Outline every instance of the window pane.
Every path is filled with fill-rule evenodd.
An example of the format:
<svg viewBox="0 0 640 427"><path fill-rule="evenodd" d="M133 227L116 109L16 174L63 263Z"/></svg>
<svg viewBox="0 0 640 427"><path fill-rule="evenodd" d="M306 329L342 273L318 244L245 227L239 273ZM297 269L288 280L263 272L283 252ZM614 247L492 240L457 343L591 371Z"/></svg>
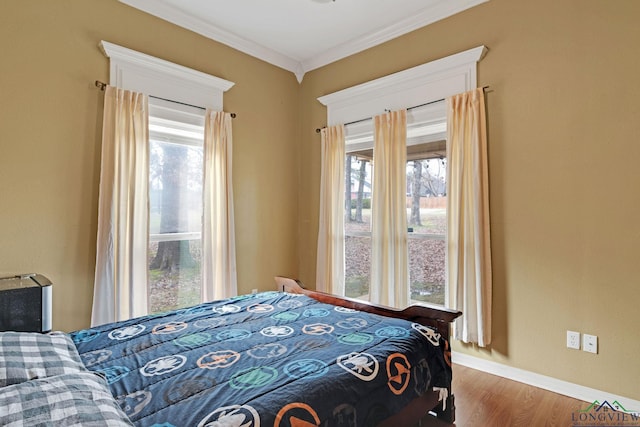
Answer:
<svg viewBox="0 0 640 427"><path fill-rule="evenodd" d="M345 163L345 256L345 295L349 297L368 299L370 279L371 260L371 163L367 159L348 154Z"/></svg>
<svg viewBox="0 0 640 427"><path fill-rule="evenodd" d="M203 154L202 147L197 147L151 140L150 145L150 176L149 191L150 211L149 226L151 235L169 233L201 232L202 204L202 184Z"/></svg>
<svg viewBox="0 0 640 427"><path fill-rule="evenodd" d="M369 295L369 291L371 270L371 236L361 237L345 236L345 296L355 298L368 299Z"/></svg>
<svg viewBox="0 0 640 427"><path fill-rule="evenodd" d="M157 313L172 310L201 303L201 240L177 240L175 241L151 241L149 247L149 262L151 267L149 274L149 313ZM161 263L165 262L168 268L160 268L159 264L154 267L154 263Z"/></svg>
<svg viewBox="0 0 640 427"><path fill-rule="evenodd" d="M415 301L424 301L443 305L445 297L446 211L446 160L441 153L426 150L422 155L413 153L414 159L407 162L407 221L409 229L409 267L411 299Z"/></svg>
<svg viewBox="0 0 640 427"><path fill-rule="evenodd" d="M162 127L156 126L150 140L149 193L150 212L149 216L150 239L149 252L149 313L156 313L201 303L201 254L202 206L203 136L197 139L191 129L185 130L186 125L165 120Z"/></svg>
<svg viewBox="0 0 640 427"><path fill-rule="evenodd" d="M445 253L446 247L444 239L440 240L430 239L409 239L408 244L409 252L411 300L428 302L436 304L444 305L445 295Z"/></svg>

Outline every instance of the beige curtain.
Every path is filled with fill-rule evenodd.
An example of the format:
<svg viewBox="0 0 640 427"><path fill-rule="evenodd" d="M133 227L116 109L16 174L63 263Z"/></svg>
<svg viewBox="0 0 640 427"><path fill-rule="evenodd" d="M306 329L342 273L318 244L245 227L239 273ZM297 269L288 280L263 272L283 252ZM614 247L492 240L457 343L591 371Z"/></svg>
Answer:
<svg viewBox="0 0 640 427"><path fill-rule="evenodd" d="M344 125L338 125L322 129L321 134L321 175L319 229L317 248L316 289L322 291L340 295L344 295L344 227L345 185L345 146Z"/></svg>
<svg viewBox="0 0 640 427"><path fill-rule="evenodd" d="M205 121L203 193L202 272L203 281L202 288L202 301L210 301L229 297L237 295L237 277L236 266L234 212L232 181L232 119L229 113L207 110Z"/></svg>
<svg viewBox="0 0 640 427"><path fill-rule="evenodd" d="M407 242L406 177L406 110L388 112L388 113L374 117L374 153L373 176L372 221L372 264L370 294L371 302L402 308L408 306L409 296L408 248Z"/></svg>
<svg viewBox="0 0 640 427"><path fill-rule="evenodd" d="M475 343L482 347L489 345L491 341L492 274L491 269L487 146L484 94L482 87L447 99L447 157L448 161L447 176L447 215L448 219L447 236L447 270L450 299L453 308L461 310L463 314L454 325L454 337L464 342Z"/></svg>
<svg viewBox="0 0 640 427"><path fill-rule="evenodd" d="M148 100L145 95L107 86L105 91L103 125L96 264L92 318L92 326L147 314L147 264L148 228Z"/></svg>

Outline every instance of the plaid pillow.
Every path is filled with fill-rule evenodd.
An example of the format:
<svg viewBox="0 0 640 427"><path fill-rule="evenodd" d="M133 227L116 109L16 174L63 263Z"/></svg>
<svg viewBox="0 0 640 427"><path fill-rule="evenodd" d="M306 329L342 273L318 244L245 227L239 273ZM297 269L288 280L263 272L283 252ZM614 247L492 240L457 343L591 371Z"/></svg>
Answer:
<svg viewBox="0 0 640 427"><path fill-rule="evenodd" d="M86 371L70 374L59 375L25 382L0 388L0 425L10 427L50 426L115 427L125 426L129 427L133 425L118 405L110 392L105 379L96 373Z"/></svg>
<svg viewBox="0 0 640 427"><path fill-rule="evenodd" d="M67 373L86 371L75 346L69 336L61 332L54 332L49 334L14 332L0 332L0 387L21 383L29 380Z"/></svg>

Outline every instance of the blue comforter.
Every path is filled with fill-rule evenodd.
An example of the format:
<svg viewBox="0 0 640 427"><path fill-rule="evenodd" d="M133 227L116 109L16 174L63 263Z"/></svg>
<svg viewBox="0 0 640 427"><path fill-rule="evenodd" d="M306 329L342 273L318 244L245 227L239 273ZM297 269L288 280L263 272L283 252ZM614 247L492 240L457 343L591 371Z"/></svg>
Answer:
<svg viewBox="0 0 640 427"><path fill-rule="evenodd" d="M199 305L186 309L114 323L70 333L86 367L105 375L113 394L125 412L137 426L181 426L365 426L377 424L432 387L450 387L451 370L444 357L445 341L436 331L418 324L324 304L306 296L274 292L264 292Z"/></svg>

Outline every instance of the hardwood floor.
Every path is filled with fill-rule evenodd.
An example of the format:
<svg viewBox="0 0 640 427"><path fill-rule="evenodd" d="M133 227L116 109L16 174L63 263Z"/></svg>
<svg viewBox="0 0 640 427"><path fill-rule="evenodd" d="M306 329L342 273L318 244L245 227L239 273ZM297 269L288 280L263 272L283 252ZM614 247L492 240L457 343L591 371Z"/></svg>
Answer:
<svg viewBox="0 0 640 427"><path fill-rule="evenodd" d="M532 426L565 427L572 426L572 414L586 407L588 403L524 384L458 365L453 365L453 388L456 404L456 427L507 427ZM436 420L429 420L429 422L423 422L421 426L450 427L453 425Z"/></svg>

